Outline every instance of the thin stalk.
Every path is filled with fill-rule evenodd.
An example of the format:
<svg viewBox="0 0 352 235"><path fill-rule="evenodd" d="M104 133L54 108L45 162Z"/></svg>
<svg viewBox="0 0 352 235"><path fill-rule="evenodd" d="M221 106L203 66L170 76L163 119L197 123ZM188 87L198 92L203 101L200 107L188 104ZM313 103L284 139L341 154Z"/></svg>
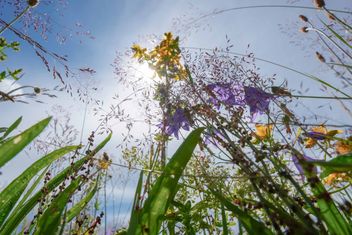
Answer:
<svg viewBox="0 0 352 235"><path fill-rule="evenodd" d="M322 31L318 29L314 28L306 28L306 30L310 31L314 31L322 35L335 45L339 50L351 59L352 59L352 56L340 46L338 44Z"/></svg>
<svg viewBox="0 0 352 235"><path fill-rule="evenodd" d="M337 88L333 86L327 82L313 75L308 74L287 66L274 62L264 59L257 57L253 57L253 59L267 63L277 66L296 73L308 78L309 78L322 84L349 98L352 98L352 96L351 96ZM213 51L213 49L196 47L180 47L183 49L198 50ZM234 52L228 51L223 51L222 52L221 50L216 52L225 53L236 55L239 56L248 56L248 55L241 53Z"/></svg>
<svg viewBox="0 0 352 235"><path fill-rule="evenodd" d="M7 29L10 27L24 15L31 7L29 6L27 6L20 14L16 16L13 20L3 27L0 31L0 35Z"/></svg>
<svg viewBox="0 0 352 235"><path fill-rule="evenodd" d="M241 10L249 9L264 8L286 8L301 9L316 10L316 8L315 7L299 6L279 5L257 5L253 6L250 6L236 7L225 9L214 11L212 13L206 14L200 17L195 19L187 24L190 25L191 25L203 19L208 18L208 17L218 15L227 12ZM350 11L336 10L330 9L329 11L340 13L348 14L352 14Z"/></svg>

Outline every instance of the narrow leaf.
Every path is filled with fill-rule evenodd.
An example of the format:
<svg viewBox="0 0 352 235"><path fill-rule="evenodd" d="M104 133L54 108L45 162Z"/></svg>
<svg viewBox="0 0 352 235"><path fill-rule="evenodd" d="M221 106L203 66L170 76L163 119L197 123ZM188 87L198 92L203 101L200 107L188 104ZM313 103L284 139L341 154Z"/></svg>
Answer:
<svg viewBox="0 0 352 235"><path fill-rule="evenodd" d="M25 147L37 136L41 133L51 120L51 116L39 122L31 127L20 134L16 136L11 138L5 142L0 145L0 168L4 165L14 157Z"/></svg>
<svg viewBox="0 0 352 235"><path fill-rule="evenodd" d="M39 219L37 225L36 230L34 234L36 235L45 234L55 234L58 230L60 228L61 218L62 220L62 215L68 202L70 198L76 190L80 185L80 182L81 178L78 178L78 179L74 181L62 192L52 201L49 207L45 210L43 214Z"/></svg>
<svg viewBox="0 0 352 235"><path fill-rule="evenodd" d="M8 185L0 194L0 200L1 204L0 213L0 224L2 224L4 220L7 216L18 200L31 180L37 173L39 171L61 157L72 151L76 150L78 146L67 146L69 147L62 148L51 153L43 157L34 163L28 168L19 176Z"/></svg>
<svg viewBox="0 0 352 235"><path fill-rule="evenodd" d="M141 222L134 234L149 234L154 235L158 234L164 214L172 201L178 189L177 184L180 177L187 164L190 159L195 148L200 139L200 136L204 128L198 128L190 133L189 135L181 145L165 167L163 173L158 178L152 188L144 204L141 214Z"/></svg>

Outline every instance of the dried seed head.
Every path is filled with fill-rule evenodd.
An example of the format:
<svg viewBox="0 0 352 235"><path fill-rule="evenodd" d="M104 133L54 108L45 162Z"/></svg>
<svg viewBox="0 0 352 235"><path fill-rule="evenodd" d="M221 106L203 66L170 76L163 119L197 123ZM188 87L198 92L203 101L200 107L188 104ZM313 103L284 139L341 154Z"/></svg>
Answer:
<svg viewBox="0 0 352 235"><path fill-rule="evenodd" d="M309 31L308 28L309 27L302 27L300 30L301 32L306 33Z"/></svg>
<svg viewBox="0 0 352 235"><path fill-rule="evenodd" d="M35 7L39 4L39 0L29 0L27 1L29 6L31 7Z"/></svg>
<svg viewBox="0 0 352 235"><path fill-rule="evenodd" d="M326 61L324 57L318 52L316 52L316 56L319 61L323 63L327 62Z"/></svg>
<svg viewBox="0 0 352 235"><path fill-rule="evenodd" d="M34 87L34 91L37 95L38 94L41 92L41 89L37 87Z"/></svg>
<svg viewBox="0 0 352 235"><path fill-rule="evenodd" d="M335 16L331 13L329 12L328 11L327 16L330 20L336 20Z"/></svg>
<svg viewBox="0 0 352 235"><path fill-rule="evenodd" d="M314 3L317 8L321 8L325 7L325 1L323 0L314 0Z"/></svg>
<svg viewBox="0 0 352 235"><path fill-rule="evenodd" d="M308 22L308 18L307 17L303 15L299 15L299 18L304 22Z"/></svg>

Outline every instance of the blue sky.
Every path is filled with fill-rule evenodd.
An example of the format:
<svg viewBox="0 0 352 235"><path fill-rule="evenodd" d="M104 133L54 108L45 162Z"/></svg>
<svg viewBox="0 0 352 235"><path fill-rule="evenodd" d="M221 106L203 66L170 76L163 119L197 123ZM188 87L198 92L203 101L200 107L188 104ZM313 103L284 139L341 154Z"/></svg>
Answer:
<svg viewBox="0 0 352 235"><path fill-rule="evenodd" d="M47 13L53 16L52 27L53 35L49 35L48 41L42 40L40 36L32 32L30 34L47 48L61 55L68 55L69 66L73 68L91 67L98 72L91 78L84 76L75 78L84 84L88 80L99 89L93 94L99 98L105 100L107 105L112 101L111 97L117 92L123 92L123 88L118 86L113 71L112 64L117 51L123 51L131 47L134 42L144 43L142 39L151 34L159 36L168 31L177 32L176 28L181 29L181 46L211 48L224 46L226 42L226 34L234 44L233 51L242 53L246 52L247 45L250 44L250 51L255 53L255 56L280 63L320 77L330 82L335 83L333 75L326 70L315 58L314 50L306 39L310 36L298 32L299 28L305 25L298 20L298 15L302 14L318 21L317 15L325 20L324 15L314 10L283 8L261 8L231 11L221 14L208 17L199 22L200 26L198 30L192 29L189 34L185 35L182 30L181 24L173 25L174 19L178 18L183 22L188 22L191 17L197 18L200 14L206 14L218 9L226 9L234 7L257 5L288 4L288 1L260 0L234 1L220 0L216 1L206 0L165 0L161 1L155 0L146 1L138 0L78 0L69 2L68 6L61 11L65 16L60 16L54 8L41 3L34 11L42 14ZM74 98L62 93L55 93L59 97L55 99L42 99L46 103L40 104L32 102L28 104L1 104L0 126L9 125L16 117L23 116L22 129L47 116L52 106L58 104L72 113L72 123L80 132L84 113L84 105ZM43 64L35 54L32 47L21 41L21 53L11 53L8 61L0 66L7 66L13 68L23 68L25 73L18 83L24 85L29 84L42 87L52 88L59 84L46 70ZM270 76L275 73L282 80L287 79L290 88L299 89L299 85L303 80L305 86L310 88L309 95L321 95L318 84L299 75L265 63L258 62L263 76ZM3 174L0 182L4 185L38 157L31 154L21 158L19 157L2 169ZM81 23L85 29L90 31L95 39L74 36L64 44L57 43L55 39L55 32L66 31L64 27L75 30L77 21ZM97 121L93 114L92 107L89 105L83 140L87 138L91 130L95 129ZM330 1L326 1L329 8L342 9L349 6L349 0ZM109 147L117 162L120 155L115 147L122 138L117 133ZM134 185L129 184L123 200L127 205L132 196ZM317 106L328 103L306 100L308 109L315 110ZM0 10L7 21L11 20L10 10L5 7ZM339 121L349 120L337 105L334 112L339 112ZM296 1L291 5L312 6L311 1ZM9 30L2 35L10 39L18 40ZM306 46L305 50L289 41L301 42L302 46ZM299 106L298 110L303 113L308 111L303 106ZM321 115L329 115L329 110L321 111ZM22 24L18 23L13 26L20 28ZM115 133L122 131L116 128ZM135 112L132 107L131 112Z"/></svg>

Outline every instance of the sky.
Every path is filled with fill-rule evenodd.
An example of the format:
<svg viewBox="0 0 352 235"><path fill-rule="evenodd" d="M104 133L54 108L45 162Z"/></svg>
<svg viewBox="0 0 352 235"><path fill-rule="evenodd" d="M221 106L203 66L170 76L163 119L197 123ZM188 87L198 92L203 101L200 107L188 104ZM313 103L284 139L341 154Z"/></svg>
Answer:
<svg viewBox="0 0 352 235"><path fill-rule="evenodd" d="M82 73L68 81L74 86L81 84L88 84L92 87L96 87L97 91L89 90L91 95L104 101L106 107L113 102L112 96L117 93L125 94L127 90L118 84L112 65L117 53L129 49L133 43L151 44L145 40L149 34L159 36L166 32L179 33L181 46L207 48L222 47L226 46L226 37L230 38L234 46L231 51L240 53L253 52L256 57L276 62L308 73L338 85L333 76L315 57L315 46L309 35L298 32L304 24L298 20L298 15L302 14L318 22L320 17L325 20L324 15L315 10L287 8L261 8L234 10L207 17L193 24L185 24L202 15L222 9L250 6L265 5L313 6L311 1L303 0L299 1L259 0L234 1L220 0L216 1L206 0L151 0L147 1L137 0L85 0L67 1L67 6L62 9L56 5L46 5L44 0L33 11L43 16L47 14L51 16L51 32L46 40L34 32L29 30L30 35L48 49L62 55L67 55L69 67L76 71L80 68L92 67L96 72L93 76ZM0 126L7 126L19 116L24 116L20 131L51 114L53 106L59 105L71 114L71 122L79 132L78 136L86 139L92 130L96 128L98 122L91 105L87 105L87 113L84 123L84 131L81 133L85 105L75 97L71 97L64 92L53 92L58 98L39 97L44 103L38 103L28 100L29 104L16 103L12 104L0 103ZM9 53L9 59L0 67L23 68L25 74L16 84L8 81L0 83L1 89L12 89L21 85L32 85L51 89L60 84L46 69L42 62L35 54L33 47L21 41L8 30L2 35L9 40L19 40L21 44L21 53ZM321 95L320 87L317 83L297 74L269 64L258 61L262 76L271 76L276 73L280 81L287 80L288 86L292 89L301 91L308 95ZM23 156L19 156L1 169L3 173L0 179L0 186L6 184L40 156L32 152ZM134 178L130 177L120 181L125 184L122 190L112 191L112 195L116 195L116 202L121 202L120 213L126 215L134 192ZM118 134L123 131L121 125L117 125L113 131L114 137L107 147L116 162L120 157L120 151L116 147L123 138ZM301 104L297 107L298 112L305 113L316 110L319 105L328 105L330 101L305 100L305 106ZM350 0L327 1L327 6L332 9L343 9L350 6ZM334 104L334 114L338 113L336 122L347 122L348 118L339 106ZM0 9L2 19L8 21L12 20L11 8L3 5ZM57 31L74 35L64 43L60 43L55 40ZM87 36L75 35L76 30L90 31ZM323 116L331 116L331 111L327 109L318 112ZM119 168L111 170L117 174L125 171ZM135 114L139 112L131 107L130 112ZM21 28L21 22L17 22L14 27ZM191 29L185 33L185 25ZM170 147L171 152L177 145L176 144ZM300 88L300 83L304 81L304 87ZM54 60L50 59L49 62L55 64ZM118 207L113 210L117 213Z"/></svg>

